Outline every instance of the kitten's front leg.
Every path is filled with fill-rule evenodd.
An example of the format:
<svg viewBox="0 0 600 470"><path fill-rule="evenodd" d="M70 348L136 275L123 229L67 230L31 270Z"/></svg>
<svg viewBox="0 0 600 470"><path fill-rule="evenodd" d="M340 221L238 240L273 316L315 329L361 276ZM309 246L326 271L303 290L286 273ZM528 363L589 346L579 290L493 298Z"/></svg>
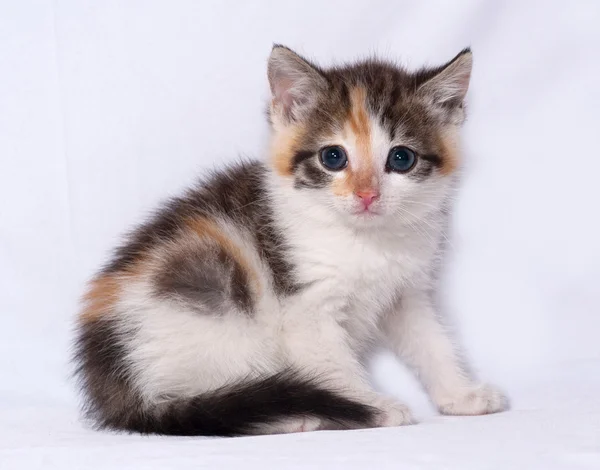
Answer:
<svg viewBox="0 0 600 470"><path fill-rule="evenodd" d="M461 363L449 335L437 318L427 294L420 291L413 290L405 293L398 308L386 317L383 328L395 353L413 369L427 390L433 402L441 413L451 415L478 415L499 412L508 408L508 401L504 394L493 386L474 383Z"/></svg>

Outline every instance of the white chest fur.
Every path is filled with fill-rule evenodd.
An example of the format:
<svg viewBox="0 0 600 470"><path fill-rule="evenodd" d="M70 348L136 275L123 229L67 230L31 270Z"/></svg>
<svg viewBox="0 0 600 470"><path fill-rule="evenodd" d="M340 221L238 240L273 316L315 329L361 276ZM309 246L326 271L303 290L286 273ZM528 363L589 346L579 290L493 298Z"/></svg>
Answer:
<svg viewBox="0 0 600 470"><path fill-rule="evenodd" d="M296 268L296 276L301 283L315 286L312 290L318 298L309 302L347 324L352 336L359 342L372 335L381 314L391 307L401 294L403 287L422 281L435 253L436 243L434 237L425 237L413 228L397 227L394 231L386 227L357 230L334 223L325 224L318 220L305 219L300 222L288 223L286 233L291 249L290 255Z"/></svg>

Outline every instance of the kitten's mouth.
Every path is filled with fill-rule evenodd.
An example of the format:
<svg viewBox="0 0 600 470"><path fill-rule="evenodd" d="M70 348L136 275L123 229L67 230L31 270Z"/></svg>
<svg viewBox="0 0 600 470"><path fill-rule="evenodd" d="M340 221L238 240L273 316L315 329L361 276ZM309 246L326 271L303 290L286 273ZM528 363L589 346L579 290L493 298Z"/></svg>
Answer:
<svg viewBox="0 0 600 470"><path fill-rule="evenodd" d="M369 209L362 208L353 212L354 215L360 218L370 218L375 217L380 215L382 214L378 211L374 209L369 208Z"/></svg>

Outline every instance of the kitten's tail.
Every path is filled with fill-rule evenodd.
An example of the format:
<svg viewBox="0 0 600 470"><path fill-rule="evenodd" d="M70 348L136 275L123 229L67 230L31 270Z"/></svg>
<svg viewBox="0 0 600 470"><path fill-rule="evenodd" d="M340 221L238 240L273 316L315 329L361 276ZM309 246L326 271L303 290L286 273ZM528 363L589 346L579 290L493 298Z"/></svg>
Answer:
<svg viewBox="0 0 600 470"><path fill-rule="evenodd" d="M316 379L310 379L293 372L285 372L267 378L245 381L224 387L218 390L187 399L178 399L161 405L161 410L156 412L137 413L128 420L126 429L134 432L176 435L232 436L259 433L267 425L274 425L290 418L316 418L343 428L356 427L367 427L372 424L377 412L375 408L344 397L340 394L325 387Z"/></svg>

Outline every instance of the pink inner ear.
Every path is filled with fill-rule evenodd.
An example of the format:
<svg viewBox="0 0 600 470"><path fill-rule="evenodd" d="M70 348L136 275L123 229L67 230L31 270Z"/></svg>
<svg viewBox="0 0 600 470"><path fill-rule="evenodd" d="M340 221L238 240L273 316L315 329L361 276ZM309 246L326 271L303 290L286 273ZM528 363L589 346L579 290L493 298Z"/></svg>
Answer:
<svg viewBox="0 0 600 470"><path fill-rule="evenodd" d="M291 92L293 86L293 82L290 78L286 77L281 77L276 80L274 88L274 92L275 98L281 104L285 110L290 110L294 102L294 98Z"/></svg>
<svg viewBox="0 0 600 470"><path fill-rule="evenodd" d="M468 71L460 74L457 78L457 83L460 88L466 91L468 87L470 79L470 74Z"/></svg>
<svg viewBox="0 0 600 470"><path fill-rule="evenodd" d="M470 70L466 69L468 70L462 70L460 74L456 77L456 82L462 96L466 95L469 86L470 80L470 74L471 76Z"/></svg>

